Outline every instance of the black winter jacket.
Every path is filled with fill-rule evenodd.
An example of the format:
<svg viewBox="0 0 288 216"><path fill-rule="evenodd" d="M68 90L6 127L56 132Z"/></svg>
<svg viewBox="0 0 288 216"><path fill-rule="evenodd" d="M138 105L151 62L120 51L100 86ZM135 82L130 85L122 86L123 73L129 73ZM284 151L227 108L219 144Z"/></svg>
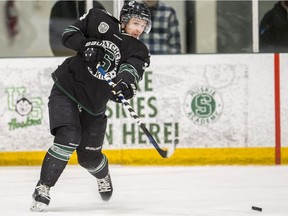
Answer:
<svg viewBox="0 0 288 216"><path fill-rule="evenodd" d="M277 2L271 10L266 13L261 21L260 25L259 40L259 46L260 52L288 52L288 24L287 13L286 9L282 6L280 2Z"/></svg>

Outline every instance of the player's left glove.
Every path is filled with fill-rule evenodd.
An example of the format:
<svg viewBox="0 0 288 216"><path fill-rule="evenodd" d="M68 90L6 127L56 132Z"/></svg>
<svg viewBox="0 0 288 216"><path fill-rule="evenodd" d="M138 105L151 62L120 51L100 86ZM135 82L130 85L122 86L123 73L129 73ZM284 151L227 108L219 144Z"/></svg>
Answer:
<svg viewBox="0 0 288 216"><path fill-rule="evenodd" d="M83 59L87 66L91 69L93 73L96 73L97 69L97 64L102 62L104 58L105 54L105 49L100 45L101 41L100 40L88 38L87 40L83 41L81 47L80 52L82 55Z"/></svg>
<svg viewBox="0 0 288 216"><path fill-rule="evenodd" d="M131 99L136 95L137 87L136 83L134 81L134 77L129 73L124 71L118 74L117 75L113 80L116 85L111 89L110 98L112 101L120 103L121 101L119 98L119 94L121 94L123 95L125 99Z"/></svg>

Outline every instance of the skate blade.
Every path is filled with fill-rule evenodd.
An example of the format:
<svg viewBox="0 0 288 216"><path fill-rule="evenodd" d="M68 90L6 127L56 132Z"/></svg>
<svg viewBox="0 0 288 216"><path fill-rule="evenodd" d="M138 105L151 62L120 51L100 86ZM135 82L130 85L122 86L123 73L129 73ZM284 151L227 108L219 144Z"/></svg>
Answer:
<svg viewBox="0 0 288 216"><path fill-rule="evenodd" d="M34 199L30 207L30 209L31 211L40 212L44 211L47 207L48 205L44 203L35 201Z"/></svg>

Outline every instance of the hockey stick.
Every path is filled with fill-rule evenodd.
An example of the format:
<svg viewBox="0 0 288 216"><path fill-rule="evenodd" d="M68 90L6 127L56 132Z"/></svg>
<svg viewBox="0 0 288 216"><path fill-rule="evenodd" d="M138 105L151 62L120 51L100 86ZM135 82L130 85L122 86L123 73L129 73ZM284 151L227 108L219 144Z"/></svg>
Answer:
<svg viewBox="0 0 288 216"><path fill-rule="evenodd" d="M162 157L163 158L167 158L171 156L174 153L175 149L175 145L174 143L171 149L165 150L161 148L160 147L155 140L144 124L129 103L125 98L121 92L119 95L118 93L118 97L121 101L124 106L124 107L136 121L137 123L143 131L151 143ZM98 70L104 78L108 83L112 87L116 85L112 80L109 74L105 72L105 70L100 66L99 65Z"/></svg>

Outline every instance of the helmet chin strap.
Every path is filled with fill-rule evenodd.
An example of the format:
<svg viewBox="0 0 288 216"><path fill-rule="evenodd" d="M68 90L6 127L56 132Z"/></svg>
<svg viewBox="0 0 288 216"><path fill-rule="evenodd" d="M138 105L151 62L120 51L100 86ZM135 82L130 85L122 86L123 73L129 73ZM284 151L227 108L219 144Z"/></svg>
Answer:
<svg viewBox="0 0 288 216"><path fill-rule="evenodd" d="M121 23L121 32L127 32L125 31L126 25L125 23Z"/></svg>

